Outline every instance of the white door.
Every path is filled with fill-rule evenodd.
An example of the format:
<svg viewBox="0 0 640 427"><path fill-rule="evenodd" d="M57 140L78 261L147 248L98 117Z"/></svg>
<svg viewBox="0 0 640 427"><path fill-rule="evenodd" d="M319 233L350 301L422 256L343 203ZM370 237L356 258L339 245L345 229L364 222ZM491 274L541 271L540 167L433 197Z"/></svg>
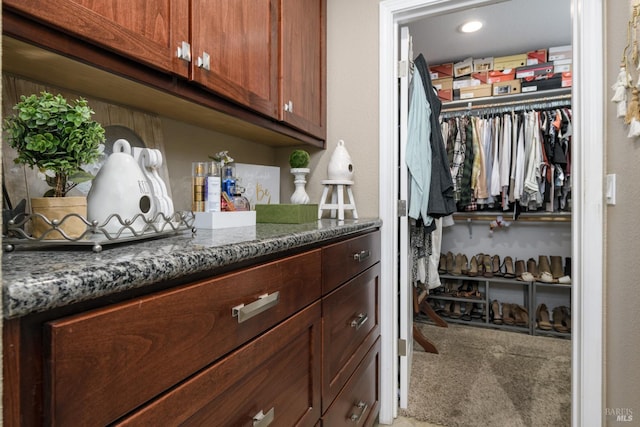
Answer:
<svg viewBox="0 0 640 427"><path fill-rule="evenodd" d="M413 325L413 298L411 273L412 253L410 246L408 216L405 212L398 216L398 249L399 276L398 281L399 291L399 344L405 349L399 349L399 365L400 369L399 382L399 404L400 408L406 408L408 403L408 395L412 361L413 347L412 329ZM411 65L413 58L411 38L408 27L402 27L400 33L400 60L398 68L399 92L399 161L398 174L399 189L398 199L408 204L408 169L406 165L406 152L408 125L409 85L411 74Z"/></svg>

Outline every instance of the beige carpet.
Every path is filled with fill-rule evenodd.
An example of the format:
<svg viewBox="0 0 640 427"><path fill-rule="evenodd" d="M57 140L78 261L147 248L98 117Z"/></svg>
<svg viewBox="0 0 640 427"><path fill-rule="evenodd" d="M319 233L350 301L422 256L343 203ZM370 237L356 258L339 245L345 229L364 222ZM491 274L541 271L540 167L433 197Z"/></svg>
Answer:
<svg viewBox="0 0 640 427"><path fill-rule="evenodd" d="M448 329L421 323L416 323L422 331L436 346L440 354L425 353L415 341L408 408L400 411L400 415L450 427L487 426L503 427L544 426L562 427L571 425L571 341L560 338L532 336L526 334L450 324Z"/></svg>

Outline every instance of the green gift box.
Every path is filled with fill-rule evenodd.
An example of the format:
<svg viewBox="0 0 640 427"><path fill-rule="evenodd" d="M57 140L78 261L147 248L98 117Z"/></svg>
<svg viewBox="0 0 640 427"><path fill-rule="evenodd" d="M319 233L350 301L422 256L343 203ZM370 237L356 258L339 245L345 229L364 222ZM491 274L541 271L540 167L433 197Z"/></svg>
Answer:
<svg viewBox="0 0 640 427"><path fill-rule="evenodd" d="M259 223L297 224L317 221L318 217L318 204L308 204L304 205L298 204L255 204L256 216L256 222Z"/></svg>

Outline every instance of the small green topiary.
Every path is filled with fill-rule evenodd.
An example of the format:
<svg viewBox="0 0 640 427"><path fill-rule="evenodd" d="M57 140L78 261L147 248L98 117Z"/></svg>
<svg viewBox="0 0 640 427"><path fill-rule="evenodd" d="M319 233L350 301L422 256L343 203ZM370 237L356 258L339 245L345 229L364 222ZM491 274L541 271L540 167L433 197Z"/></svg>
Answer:
<svg viewBox="0 0 640 427"><path fill-rule="evenodd" d="M292 168L305 168L309 165L310 159L310 155L306 150L297 149L292 152L289 158L289 163Z"/></svg>

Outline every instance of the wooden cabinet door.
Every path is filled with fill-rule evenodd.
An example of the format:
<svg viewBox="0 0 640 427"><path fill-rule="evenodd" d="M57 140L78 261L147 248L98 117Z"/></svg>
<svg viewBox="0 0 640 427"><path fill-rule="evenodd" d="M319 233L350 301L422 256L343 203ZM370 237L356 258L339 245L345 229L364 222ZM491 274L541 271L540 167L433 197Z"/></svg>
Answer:
<svg viewBox="0 0 640 427"><path fill-rule="evenodd" d="M326 13L325 0L282 0L282 43L281 50L282 72L281 88L282 92L282 120L290 125L321 139L326 139L325 117L326 111Z"/></svg>
<svg viewBox="0 0 640 427"><path fill-rule="evenodd" d="M273 118L278 118L278 27L279 5L278 0L192 0L192 79L215 93Z"/></svg>
<svg viewBox="0 0 640 427"><path fill-rule="evenodd" d="M189 0L67 0L49 1L27 0L5 0L2 5L23 14L27 14L50 25L80 38L161 70L187 77L189 69L188 62L178 58L177 50L183 41L188 43L189 31Z"/></svg>

